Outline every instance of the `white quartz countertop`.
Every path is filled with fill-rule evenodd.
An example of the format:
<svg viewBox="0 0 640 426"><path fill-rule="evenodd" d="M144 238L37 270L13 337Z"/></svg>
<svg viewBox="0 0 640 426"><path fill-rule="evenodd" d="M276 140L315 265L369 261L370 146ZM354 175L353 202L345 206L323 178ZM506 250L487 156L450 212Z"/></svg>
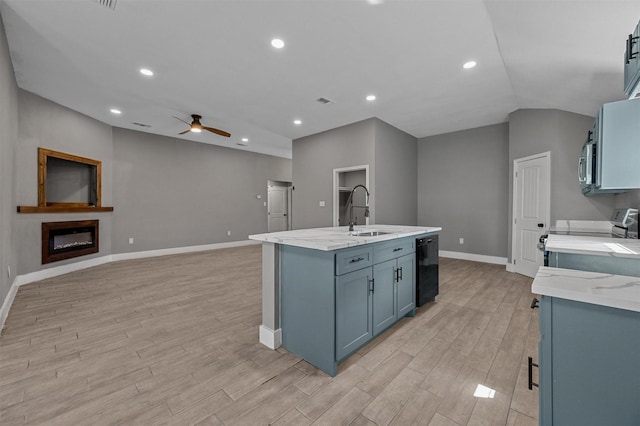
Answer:
<svg viewBox="0 0 640 426"><path fill-rule="evenodd" d="M640 260L640 240L636 239L630 239L588 236L565 235L549 234L545 247L546 251L556 252L619 257L634 258Z"/></svg>
<svg viewBox="0 0 640 426"><path fill-rule="evenodd" d="M537 294L622 309L640 312L640 278L625 276L566 269L546 267L540 267L532 284L532 292Z"/></svg>
<svg viewBox="0 0 640 426"><path fill-rule="evenodd" d="M315 228L251 235L249 239L259 241L327 251L390 240L403 237L414 236L430 233L435 233L443 229L439 227L426 227L395 225L361 225L354 228L354 232L350 233L347 226L339 227ZM379 231L387 234L368 237L353 235L361 232Z"/></svg>

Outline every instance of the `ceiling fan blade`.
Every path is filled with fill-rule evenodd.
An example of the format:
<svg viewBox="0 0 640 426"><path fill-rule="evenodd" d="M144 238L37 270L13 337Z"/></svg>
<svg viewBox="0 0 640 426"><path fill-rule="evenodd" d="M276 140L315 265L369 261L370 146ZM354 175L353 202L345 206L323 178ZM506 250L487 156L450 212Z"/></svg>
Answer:
<svg viewBox="0 0 640 426"><path fill-rule="evenodd" d="M188 129L182 132L178 133L178 135L182 135L187 133L191 131L191 129Z"/></svg>
<svg viewBox="0 0 640 426"><path fill-rule="evenodd" d="M201 127L211 132L219 135L225 137L230 137L231 135L231 134L225 131L218 129L210 127L204 126Z"/></svg>
<svg viewBox="0 0 640 426"><path fill-rule="evenodd" d="M188 122L177 117L173 116L172 117L174 118L190 126L191 126L191 123Z"/></svg>

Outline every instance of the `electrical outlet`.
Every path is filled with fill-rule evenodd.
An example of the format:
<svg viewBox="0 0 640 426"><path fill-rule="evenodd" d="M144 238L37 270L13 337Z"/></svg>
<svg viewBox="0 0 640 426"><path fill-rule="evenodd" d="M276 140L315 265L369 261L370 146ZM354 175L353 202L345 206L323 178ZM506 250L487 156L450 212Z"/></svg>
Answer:
<svg viewBox="0 0 640 426"><path fill-rule="evenodd" d="M227 236L231 236L231 232L229 229L227 232Z"/></svg>
<svg viewBox="0 0 640 426"><path fill-rule="evenodd" d="M459 244L464 244L464 238L459 238Z"/></svg>
<svg viewBox="0 0 640 426"><path fill-rule="evenodd" d="M267 207L267 203L266 200L263 204L264 207Z"/></svg>
<svg viewBox="0 0 640 426"><path fill-rule="evenodd" d="M130 244L134 244L134 239L133 237L129 237L128 242Z"/></svg>

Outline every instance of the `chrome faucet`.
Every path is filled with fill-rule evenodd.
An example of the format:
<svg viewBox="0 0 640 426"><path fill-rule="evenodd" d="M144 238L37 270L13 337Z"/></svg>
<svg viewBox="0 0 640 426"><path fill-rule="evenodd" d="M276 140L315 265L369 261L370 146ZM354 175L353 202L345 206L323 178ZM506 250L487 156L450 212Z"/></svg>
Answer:
<svg viewBox="0 0 640 426"><path fill-rule="evenodd" d="M349 197L348 201L349 207L348 205L349 211L349 232L354 231L353 208L365 208L365 217L369 217L370 212L369 211L369 200L370 194L368 190L364 185L358 184L352 190ZM353 196L357 188L362 187L366 193L366 205L362 206L353 206Z"/></svg>

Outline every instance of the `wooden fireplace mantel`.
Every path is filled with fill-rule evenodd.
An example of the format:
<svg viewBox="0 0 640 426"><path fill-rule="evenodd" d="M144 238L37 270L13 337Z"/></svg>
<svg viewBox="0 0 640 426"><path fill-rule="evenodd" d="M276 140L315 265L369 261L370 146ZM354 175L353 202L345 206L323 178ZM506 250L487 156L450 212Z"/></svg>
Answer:
<svg viewBox="0 0 640 426"><path fill-rule="evenodd" d="M115 209L112 207L102 207L80 206L42 206L44 207L36 206L17 206L17 212L20 213L78 213L101 212L111 212Z"/></svg>

